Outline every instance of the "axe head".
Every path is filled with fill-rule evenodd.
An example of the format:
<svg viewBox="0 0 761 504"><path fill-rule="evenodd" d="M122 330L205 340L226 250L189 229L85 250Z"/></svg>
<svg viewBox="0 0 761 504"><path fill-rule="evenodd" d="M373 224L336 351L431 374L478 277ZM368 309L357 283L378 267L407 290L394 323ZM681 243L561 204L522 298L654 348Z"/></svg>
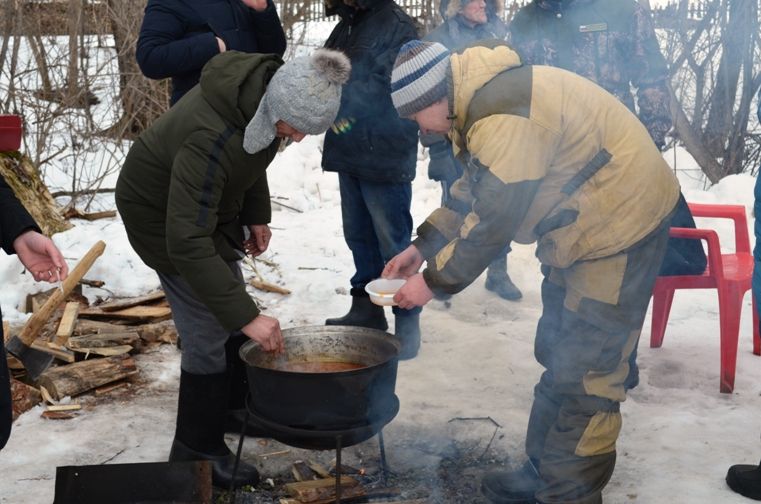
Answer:
<svg viewBox="0 0 761 504"><path fill-rule="evenodd" d="M13 336L6 344L8 352L12 354L22 362L29 376L36 382L39 377L53 362L54 356L48 353L32 348L24 343L17 336Z"/></svg>

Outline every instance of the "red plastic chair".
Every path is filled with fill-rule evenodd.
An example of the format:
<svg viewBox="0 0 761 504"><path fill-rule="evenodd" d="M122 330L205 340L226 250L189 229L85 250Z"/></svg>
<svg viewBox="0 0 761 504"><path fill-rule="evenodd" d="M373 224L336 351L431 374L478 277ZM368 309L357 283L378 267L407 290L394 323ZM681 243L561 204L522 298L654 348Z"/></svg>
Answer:
<svg viewBox="0 0 761 504"><path fill-rule="evenodd" d="M753 270L753 258L750 246L745 208L738 205L688 204L694 217L711 217L732 219L734 223L735 237L735 253L722 255L718 235L714 230L706 229L671 228L670 237L700 239L707 241L708 253L708 267L702 275L686 276L665 276L657 278L653 292L652 327L650 346L654 348L661 347L675 290L680 289L700 289L717 288L719 303L720 333L720 392L731 393L734 387L740 321L744 294L750 289ZM759 333L759 320L754 297L753 302L753 353L761 356L761 337Z"/></svg>

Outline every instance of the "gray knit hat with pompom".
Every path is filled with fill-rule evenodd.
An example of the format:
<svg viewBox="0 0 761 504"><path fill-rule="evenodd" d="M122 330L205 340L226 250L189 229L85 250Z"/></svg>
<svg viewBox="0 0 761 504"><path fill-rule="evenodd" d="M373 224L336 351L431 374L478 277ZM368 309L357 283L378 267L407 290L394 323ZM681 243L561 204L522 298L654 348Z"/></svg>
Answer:
<svg viewBox="0 0 761 504"><path fill-rule="evenodd" d="M280 67L270 81L254 116L245 129L243 147L250 155L268 147L276 136L275 125L280 119L303 134L317 134L325 132L335 120L341 102L341 87L349 78L351 67L348 57L341 52L327 49L318 49L308 56L297 57Z"/></svg>

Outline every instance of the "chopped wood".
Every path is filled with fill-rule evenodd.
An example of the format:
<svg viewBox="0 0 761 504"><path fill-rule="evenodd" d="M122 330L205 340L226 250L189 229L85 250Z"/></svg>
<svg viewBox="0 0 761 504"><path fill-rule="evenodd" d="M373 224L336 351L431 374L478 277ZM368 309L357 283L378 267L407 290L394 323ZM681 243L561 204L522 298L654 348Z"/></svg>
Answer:
<svg viewBox="0 0 761 504"><path fill-rule="evenodd" d="M33 294L28 294L26 298L26 313L34 313L38 311L52 295L57 289L57 287L54 287L47 290Z"/></svg>
<svg viewBox="0 0 761 504"><path fill-rule="evenodd" d="M162 307L146 306L134 306L129 308L108 312L103 310L98 307L92 307L80 310L80 317L115 318L136 321L143 321L148 320L156 322L171 318L171 309L167 307Z"/></svg>
<svg viewBox="0 0 761 504"><path fill-rule="evenodd" d="M42 397L40 391L35 388L17 380L11 378L11 391L12 417L14 421L23 413L31 409L42 401Z"/></svg>
<svg viewBox="0 0 761 504"><path fill-rule="evenodd" d="M64 217L67 219L82 219L90 221L106 218L111 218L116 216L116 212L115 210L85 213L73 207L68 207L64 213Z"/></svg>
<svg viewBox="0 0 761 504"><path fill-rule="evenodd" d="M47 389L52 397L57 400L66 396L73 396L83 393L92 389L138 373L134 359L124 356L116 356L84 361L49 369L40 376L39 383Z"/></svg>
<svg viewBox="0 0 761 504"><path fill-rule="evenodd" d="M121 332L93 334L89 334L78 336L72 336L67 343L68 348L73 350L85 348L99 348L121 346L127 345L136 346L141 343L140 335L135 331L124 331L125 327L120 325L123 331Z"/></svg>
<svg viewBox="0 0 761 504"><path fill-rule="evenodd" d="M52 355L59 360L69 363L75 362L75 354L69 350L62 347L60 348L48 342L38 340L33 342L30 347Z"/></svg>
<svg viewBox="0 0 761 504"><path fill-rule="evenodd" d="M44 386L40 386L40 390L42 398L46 403L51 404L57 404L56 400L52 398L47 390Z"/></svg>
<svg viewBox="0 0 761 504"><path fill-rule="evenodd" d="M138 333L143 342L147 343L162 342L171 344L175 344L178 337L176 328L172 320L168 320L163 322L153 323L136 326L134 328Z"/></svg>
<svg viewBox="0 0 761 504"><path fill-rule="evenodd" d="M100 334L124 332L126 330L131 330L132 328L125 327L124 325L94 320L84 319L79 319L74 330L74 335Z"/></svg>
<svg viewBox="0 0 761 504"><path fill-rule="evenodd" d="M116 390L127 387L130 385L128 381L121 381L121 382L108 385L95 389L95 395L100 396L104 395Z"/></svg>
<svg viewBox="0 0 761 504"><path fill-rule="evenodd" d="M7 364L9 369L18 371L21 370L25 369L22 362L15 357L10 354L7 354Z"/></svg>
<svg viewBox="0 0 761 504"><path fill-rule="evenodd" d="M79 311L79 303L75 302L67 302L65 306L63 314L54 339L53 343L59 346L64 346L73 333L76 323Z"/></svg>
<svg viewBox="0 0 761 504"><path fill-rule="evenodd" d="M86 359L89 355L105 356L116 356L130 353L134 348L130 345L119 345L107 347L77 348L72 349L73 352L84 354Z"/></svg>
<svg viewBox="0 0 761 504"><path fill-rule="evenodd" d="M5 321L2 321L3 339L5 343L6 342L11 338L10 331L10 326L9 322L4 320Z"/></svg>
<svg viewBox="0 0 761 504"><path fill-rule="evenodd" d="M316 462L312 461L308 461L309 467L322 478L328 478L332 477L328 469L322 465Z"/></svg>
<svg viewBox="0 0 761 504"><path fill-rule="evenodd" d="M81 405L77 403L72 404L64 404L48 405L46 408L47 411L75 411L81 409Z"/></svg>
<svg viewBox="0 0 761 504"><path fill-rule="evenodd" d="M287 289L274 284L252 278L249 281L250 285L261 291L276 293L284 295L288 295L292 292Z"/></svg>
<svg viewBox="0 0 761 504"><path fill-rule="evenodd" d="M165 298L165 293L160 290L145 295L136 297L114 300L98 305L101 310L108 312L115 311L139 305L150 303L161 300Z"/></svg>
<svg viewBox="0 0 761 504"><path fill-rule="evenodd" d="M286 450L282 450L274 452L266 453L259 456L259 457L263 459L267 459L268 457L279 456L288 454L292 451L288 449Z"/></svg>
<svg viewBox="0 0 761 504"><path fill-rule="evenodd" d="M301 460L296 460L292 466L291 471L297 482L306 481L320 479L316 472L309 467L305 462Z"/></svg>
<svg viewBox="0 0 761 504"><path fill-rule="evenodd" d="M336 482L334 478L322 479L285 484L285 490L292 496L297 498L301 503L314 503L321 500L330 499L335 500ZM361 495L365 495L365 489L361 486L357 480L346 476L341 476L340 481L342 497L355 497Z"/></svg>
<svg viewBox="0 0 761 504"><path fill-rule="evenodd" d="M81 279L80 282L81 284L90 286L91 287L99 288L104 286L106 282L99 280L95 280Z"/></svg>
<svg viewBox="0 0 761 504"><path fill-rule="evenodd" d="M69 412L61 411L44 411L41 413L41 417L52 420L66 420L74 418L77 416Z"/></svg>

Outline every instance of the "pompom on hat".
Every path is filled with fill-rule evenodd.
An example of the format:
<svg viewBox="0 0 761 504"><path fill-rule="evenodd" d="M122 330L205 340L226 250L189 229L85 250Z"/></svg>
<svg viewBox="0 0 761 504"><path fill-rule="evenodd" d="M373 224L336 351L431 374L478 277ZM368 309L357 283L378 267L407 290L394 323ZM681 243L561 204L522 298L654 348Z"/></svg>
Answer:
<svg viewBox="0 0 761 504"><path fill-rule="evenodd" d="M342 85L348 80L351 70L351 65L347 56L341 52L327 49L318 49L308 56L297 57L287 62L279 68L270 81L254 116L245 129L243 144L245 151L252 154L262 150L269 146L276 137L276 124L280 119L303 134L318 134L326 131L335 120L340 105Z"/></svg>
<svg viewBox="0 0 761 504"><path fill-rule="evenodd" d="M391 95L392 101L400 117L406 118L438 101L447 95L446 75L450 60L450 51L441 43L416 40L411 40L402 46L395 61L391 77Z"/></svg>

